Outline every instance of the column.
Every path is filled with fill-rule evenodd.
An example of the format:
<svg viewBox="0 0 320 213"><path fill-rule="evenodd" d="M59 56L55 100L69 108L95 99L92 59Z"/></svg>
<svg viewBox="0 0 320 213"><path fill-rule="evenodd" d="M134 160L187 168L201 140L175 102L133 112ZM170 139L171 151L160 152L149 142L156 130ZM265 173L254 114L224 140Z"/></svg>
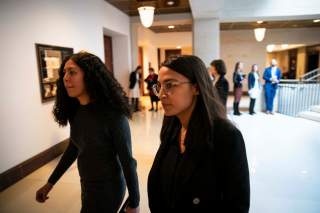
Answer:
<svg viewBox="0 0 320 213"><path fill-rule="evenodd" d="M209 65L212 60L220 58L220 24L218 19L211 18L209 19L197 19L193 21L193 54L199 57L205 62L206 66L210 66Z"/></svg>

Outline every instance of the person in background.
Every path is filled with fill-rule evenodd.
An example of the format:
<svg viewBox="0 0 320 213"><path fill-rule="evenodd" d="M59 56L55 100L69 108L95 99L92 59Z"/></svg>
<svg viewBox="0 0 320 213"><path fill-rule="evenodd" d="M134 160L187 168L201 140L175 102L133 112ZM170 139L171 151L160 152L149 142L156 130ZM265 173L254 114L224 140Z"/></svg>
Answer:
<svg viewBox="0 0 320 213"><path fill-rule="evenodd" d="M228 94L229 88L229 84L226 78L224 77L226 73L226 67L224 61L220 59L216 59L218 60L213 60L210 65L209 71L211 75L213 78L213 83L215 87L216 88L222 103L226 109L226 107Z"/></svg>
<svg viewBox="0 0 320 213"><path fill-rule="evenodd" d="M225 110L214 88L206 67L200 58L193 56L180 56L167 59L162 65L159 71L159 83L153 87L155 94L159 95L164 109L164 116L160 136L161 142L148 177L148 192L149 206L151 213L184 212L219 212L248 213L250 204L250 194L249 173L245 145L241 132L226 118Z"/></svg>
<svg viewBox="0 0 320 213"><path fill-rule="evenodd" d="M158 79L158 75L157 75L152 67L150 67L149 70L149 74L145 80L145 81L147 84L147 88L149 92L150 99L151 105L151 109L150 107L149 111L154 111L154 109L157 113L158 109L158 103L159 99L154 93L152 89L153 85L157 84ZM155 106L154 108L154 104L155 102Z"/></svg>
<svg viewBox="0 0 320 213"><path fill-rule="evenodd" d="M66 126L69 122L70 126L70 138L68 146L46 184L39 189L36 193L36 201L43 203L48 199L48 194L56 183L77 158L77 161L81 185L81 196L82 202L81 213L116 213L120 207L125 195L126 185L129 193L126 212L136 213L139 212L139 194L138 179L136 169L137 164L132 155L130 129L127 118L131 117L131 112L128 105L125 93L120 85L108 70L103 62L95 55L85 52L80 52L65 59L61 65L59 72L59 78L57 82L57 93L53 113L56 122L61 126Z"/></svg>
<svg viewBox="0 0 320 213"><path fill-rule="evenodd" d="M237 62L235 66L234 72L233 74L234 92L234 102L233 107L234 111L234 115L241 115L240 111L239 110L239 106L242 95L243 80L245 79L245 74L243 74L243 63L241 62Z"/></svg>
<svg viewBox="0 0 320 213"><path fill-rule="evenodd" d="M250 97L249 114L251 115L255 114L255 112L254 110L256 98L259 96L260 92L260 84L258 70L258 66L257 64L253 64L250 72L248 76L248 92Z"/></svg>
<svg viewBox="0 0 320 213"><path fill-rule="evenodd" d="M141 76L142 68L141 66L137 66L135 70L130 73L129 86L129 97L131 97L131 104L133 107L133 111L136 112L140 110L139 107L140 88L141 80Z"/></svg>
<svg viewBox="0 0 320 213"><path fill-rule="evenodd" d="M274 59L272 59L271 62L271 66L266 68L264 71L263 78L265 81L264 90L265 88L265 94L266 110L266 114L274 114L273 110L273 106L274 100L278 86L279 83L281 78L281 71L277 66L277 61Z"/></svg>

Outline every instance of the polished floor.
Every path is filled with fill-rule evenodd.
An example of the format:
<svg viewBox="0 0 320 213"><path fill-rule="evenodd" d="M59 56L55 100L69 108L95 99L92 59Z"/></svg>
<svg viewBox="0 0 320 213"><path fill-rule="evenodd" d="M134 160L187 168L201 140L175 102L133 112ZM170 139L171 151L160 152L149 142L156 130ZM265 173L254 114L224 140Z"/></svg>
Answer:
<svg viewBox="0 0 320 213"><path fill-rule="evenodd" d="M294 118L278 114L268 115L261 113L251 116L245 111L242 116L234 116L229 113L229 117L241 131L245 140L250 170L251 190L251 205L250 212L257 213L320 213L320 123L299 118ZM46 203L40 204L35 201L35 192L47 179L60 158L57 158L7 189L0 194L0 213L72 213L80 211L80 189L78 173L74 163L52 190ZM135 114L130 124L131 128L134 154L138 162L138 168L141 196L141 213L148 213L147 194L146 184L149 171L159 144L159 135L163 114L162 109L158 112L147 112L148 102L144 99L145 109ZM244 99L241 104L243 109L248 105L248 99ZM232 105L232 100L228 101L228 106Z"/></svg>

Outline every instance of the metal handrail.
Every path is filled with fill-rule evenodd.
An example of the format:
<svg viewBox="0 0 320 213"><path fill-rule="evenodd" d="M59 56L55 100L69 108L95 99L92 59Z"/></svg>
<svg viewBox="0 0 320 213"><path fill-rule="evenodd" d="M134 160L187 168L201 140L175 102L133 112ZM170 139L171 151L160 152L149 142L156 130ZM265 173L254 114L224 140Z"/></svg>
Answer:
<svg viewBox="0 0 320 213"><path fill-rule="evenodd" d="M320 73L316 74L318 75L313 76L308 79L306 79L306 81L310 81L319 77L320 77ZM319 79L319 81L320 81L320 80Z"/></svg>
<svg viewBox="0 0 320 213"><path fill-rule="evenodd" d="M319 72L320 74L320 68L318 68L313 70L309 72L308 72L301 76L300 75L300 79L306 79L307 77L308 76L317 72Z"/></svg>

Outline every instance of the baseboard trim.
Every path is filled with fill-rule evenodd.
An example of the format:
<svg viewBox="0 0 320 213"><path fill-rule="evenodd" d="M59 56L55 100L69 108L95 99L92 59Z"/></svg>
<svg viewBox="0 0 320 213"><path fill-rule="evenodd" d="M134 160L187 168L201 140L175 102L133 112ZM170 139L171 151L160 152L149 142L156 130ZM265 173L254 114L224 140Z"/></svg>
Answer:
<svg viewBox="0 0 320 213"><path fill-rule="evenodd" d="M58 156L64 152L68 144L69 140L70 139L67 139L55 145L44 151L29 159L10 169L0 174L0 192L1 192L10 186L14 184L23 178L44 165Z"/></svg>

